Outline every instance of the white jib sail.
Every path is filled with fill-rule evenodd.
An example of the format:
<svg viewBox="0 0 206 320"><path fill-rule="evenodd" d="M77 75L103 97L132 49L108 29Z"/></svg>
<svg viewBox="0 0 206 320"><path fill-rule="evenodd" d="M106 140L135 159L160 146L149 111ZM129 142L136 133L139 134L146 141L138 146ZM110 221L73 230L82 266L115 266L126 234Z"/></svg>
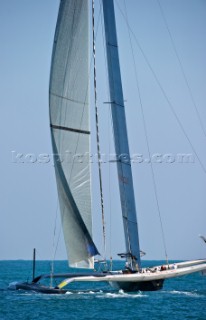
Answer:
<svg viewBox="0 0 206 320"><path fill-rule="evenodd" d="M89 158L90 148L89 115L89 4L89 0L62 0L60 5L55 35L54 41L50 81L50 113L52 144L54 153L55 169L64 237L70 266L90 268L93 268L93 258L98 252L93 242L92 237L91 201L90 168Z"/></svg>

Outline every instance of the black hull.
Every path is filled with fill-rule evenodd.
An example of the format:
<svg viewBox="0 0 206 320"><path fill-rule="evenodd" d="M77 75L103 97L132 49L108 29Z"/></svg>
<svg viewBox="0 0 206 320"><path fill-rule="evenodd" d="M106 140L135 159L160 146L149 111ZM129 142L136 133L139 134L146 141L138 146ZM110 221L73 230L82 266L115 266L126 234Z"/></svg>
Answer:
<svg viewBox="0 0 206 320"><path fill-rule="evenodd" d="M162 289L163 287L164 280L160 280L149 281L139 282L110 282L111 285L117 289L121 289L125 291L125 292L146 291L156 291ZM14 290L20 290L31 291L39 293L48 294L64 294L68 291L63 289L53 288L49 287L38 284L33 283L21 282L23 283L20 282L8 288Z"/></svg>
<svg viewBox="0 0 206 320"><path fill-rule="evenodd" d="M32 283L23 282L21 283L17 283L14 285L9 287L10 290L19 290L32 291L45 294L64 294L68 291L56 288L52 288L38 284Z"/></svg>
<svg viewBox="0 0 206 320"><path fill-rule="evenodd" d="M120 289L121 289L127 292L144 291L154 291L161 290L163 287L164 279L160 279L160 280L147 281L137 282L121 282L109 283L114 287Z"/></svg>
<svg viewBox="0 0 206 320"><path fill-rule="evenodd" d="M122 289L126 292L148 291L155 291L159 290L163 288L164 279L157 279L159 280L143 281L139 281L135 282L131 281L113 281L109 282L112 287L118 290ZM12 290L20 290L31 291L44 294L64 294L69 290L62 289L46 286L33 282L14 282L10 284L9 289Z"/></svg>

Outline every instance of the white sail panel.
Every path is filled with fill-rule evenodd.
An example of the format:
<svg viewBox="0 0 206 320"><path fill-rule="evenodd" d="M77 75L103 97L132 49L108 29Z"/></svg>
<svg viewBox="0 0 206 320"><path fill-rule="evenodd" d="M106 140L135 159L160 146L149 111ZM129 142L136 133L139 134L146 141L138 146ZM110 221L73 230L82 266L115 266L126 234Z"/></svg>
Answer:
<svg viewBox="0 0 206 320"><path fill-rule="evenodd" d="M98 252L92 240L91 196L89 155L90 147L89 116L89 67L89 24L88 20L89 14L89 5L88 0L62 0L60 4L59 12L54 42L50 81L50 115L52 142L54 154L56 176L62 222L66 247L70 266L80 267L93 268L93 258Z"/></svg>

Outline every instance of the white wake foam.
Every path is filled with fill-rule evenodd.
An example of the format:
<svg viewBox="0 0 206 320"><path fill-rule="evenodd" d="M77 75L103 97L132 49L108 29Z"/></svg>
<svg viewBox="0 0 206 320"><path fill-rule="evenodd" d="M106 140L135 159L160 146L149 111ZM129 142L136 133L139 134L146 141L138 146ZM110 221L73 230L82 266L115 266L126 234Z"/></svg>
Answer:
<svg viewBox="0 0 206 320"><path fill-rule="evenodd" d="M168 292L172 294L183 295L195 297L200 297L201 295L195 292L182 291L175 290Z"/></svg>

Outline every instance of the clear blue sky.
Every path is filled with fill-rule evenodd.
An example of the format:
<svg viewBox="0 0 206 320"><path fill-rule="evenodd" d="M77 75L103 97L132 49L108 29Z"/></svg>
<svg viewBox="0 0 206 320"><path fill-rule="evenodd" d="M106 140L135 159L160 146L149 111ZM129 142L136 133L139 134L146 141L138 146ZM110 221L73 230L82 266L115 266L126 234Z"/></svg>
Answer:
<svg viewBox="0 0 206 320"><path fill-rule="evenodd" d="M1 196L0 207L0 259L31 259L33 246L37 248L39 259L51 259L53 250L53 237L57 203L57 196L54 172L52 162L45 164L37 163L15 163L13 156L21 153L38 155L42 153L52 154L49 128L48 91L51 53L59 0L0 0L0 36L1 40L0 61L1 65L0 82L0 103L1 109L0 144L1 148L0 185ZM198 233L206 235L206 174L201 167L195 154L179 126L150 69L132 36L133 48L137 67L141 96L148 132L151 154L192 154L194 162L189 164L171 163L155 163L154 168L159 202L169 258L174 259L206 258L206 247L198 237ZM153 0L126 0L130 25L184 128L202 163L206 169L206 138L202 130L192 101L185 82L157 1ZM206 2L202 0L160 0L165 16L203 124L206 131L206 92L205 88L206 78ZM134 184L137 206L141 249L147 252L146 259L164 259L160 226L151 175L150 165L146 163L133 163ZM140 105L135 80L133 64L127 29L119 8L124 8L123 0L118 0L116 9L124 94L126 102L128 129L130 141L130 151L148 157ZM113 258L116 253L124 251L120 209L114 164L110 165L110 177L107 163L103 166L104 178L105 204L107 215L107 235L110 234L110 219L112 223L111 229ZM104 55L101 50L101 24L97 38L97 50L100 54L97 71L99 76L98 96L100 108L102 152L109 154L108 140L112 137L109 127L108 105L102 103L108 99L104 76ZM63 240L61 235L56 258L66 259ZM101 250L100 227L96 217L94 221L94 233ZM94 186L93 206L95 213L100 211L98 194ZM93 168L94 176L93 187L96 182L96 169L95 164ZM108 197L109 179L112 196ZM61 225L58 219L56 235ZM109 216L110 206L112 215L111 220Z"/></svg>

